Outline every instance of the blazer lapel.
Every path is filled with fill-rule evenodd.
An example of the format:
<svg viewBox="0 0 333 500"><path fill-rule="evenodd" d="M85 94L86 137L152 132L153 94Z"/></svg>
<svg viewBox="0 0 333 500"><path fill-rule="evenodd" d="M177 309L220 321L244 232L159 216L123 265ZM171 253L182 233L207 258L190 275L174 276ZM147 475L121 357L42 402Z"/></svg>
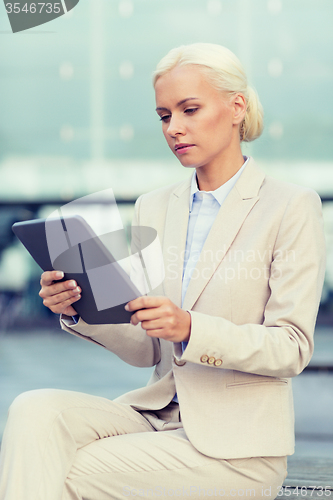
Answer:
<svg viewBox="0 0 333 500"><path fill-rule="evenodd" d="M165 276L164 287L165 295L169 297L178 307L181 307L181 295L182 285L183 265L189 215L189 202L191 177L180 184L171 194L167 211L163 242L163 253L165 268Z"/></svg>
<svg viewBox="0 0 333 500"><path fill-rule="evenodd" d="M251 210L257 202L259 198L259 191L264 179L265 175L262 171L258 169L251 158L242 174L222 205L208 235L196 266L193 277L190 282L185 297L183 307L185 309L191 309L209 281L232 244L244 221Z"/></svg>

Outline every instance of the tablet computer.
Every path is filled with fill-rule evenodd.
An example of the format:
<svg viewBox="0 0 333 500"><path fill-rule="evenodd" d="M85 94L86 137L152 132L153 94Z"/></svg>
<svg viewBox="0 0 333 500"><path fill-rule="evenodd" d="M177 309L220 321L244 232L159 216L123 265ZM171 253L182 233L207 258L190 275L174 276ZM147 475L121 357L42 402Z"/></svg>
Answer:
<svg viewBox="0 0 333 500"><path fill-rule="evenodd" d="M127 274L93 230L81 216L75 216L59 217L18 222L11 226L14 232L43 271L59 270L64 272L64 278L58 281L75 280L82 290L81 299L73 304L74 308L87 324L108 324L129 323L133 312L129 312L124 309L125 303L142 295Z"/></svg>

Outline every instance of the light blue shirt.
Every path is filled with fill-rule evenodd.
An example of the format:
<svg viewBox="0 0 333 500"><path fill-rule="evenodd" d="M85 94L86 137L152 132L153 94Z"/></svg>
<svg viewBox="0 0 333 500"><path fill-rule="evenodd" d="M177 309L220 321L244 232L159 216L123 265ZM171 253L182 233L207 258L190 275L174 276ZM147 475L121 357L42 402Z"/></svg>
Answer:
<svg viewBox="0 0 333 500"><path fill-rule="evenodd" d="M218 212L221 206L243 171L250 158L244 157L244 163L234 176L214 191L199 191L196 179L196 171L193 172L191 183L189 206L189 217L186 242L184 260L182 283L182 306L189 283L204 244ZM182 342L183 352L189 342ZM179 402L176 394L173 400Z"/></svg>
<svg viewBox="0 0 333 500"><path fill-rule="evenodd" d="M221 206L243 171L249 159L244 157L245 162L237 173L225 183L214 191L199 191L196 179L196 171L193 172L191 183L189 214L189 218L185 250L182 284L182 306L184 301L185 295L192 275L204 244L218 212Z"/></svg>

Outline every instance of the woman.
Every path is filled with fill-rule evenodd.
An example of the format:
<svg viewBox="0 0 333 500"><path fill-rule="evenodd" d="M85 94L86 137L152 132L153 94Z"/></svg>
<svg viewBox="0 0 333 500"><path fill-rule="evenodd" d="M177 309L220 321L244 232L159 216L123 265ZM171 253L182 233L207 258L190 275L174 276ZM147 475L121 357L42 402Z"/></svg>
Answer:
<svg viewBox="0 0 333 500"><path fill-rule="evenodd" d="M104 346L132 365L156 367L148 385L112 401L74 392L46 390L28 392L16 399L11 408L3 442L1 499L50 500L100 500L130 496L207 496L275 498L286 476L287 456L294 452L293 410L290 378L301 372L310 360L313 350L313 334L324 275L324 241L320 198L312 190L275 180L265 175L250 158L242 157L241 142L254 140L262 132L262 109L256 94L247 84L244 72L237 58L228 49L212 44L193 44L172 50L158 65L154 77L157 110L168 145L184 167L194 169L188 180L141 196L136 203L134 223L155 228L162 242L166 275L163 285L151 295L140 297L128 303L126 308L134 313L130 324L90 326L76 316L75 303L80 297L80 289L72 282L57 283L62 273L48 272L42 274L40 294L46 306L61 316L61 326L69 332Z"/></svg>

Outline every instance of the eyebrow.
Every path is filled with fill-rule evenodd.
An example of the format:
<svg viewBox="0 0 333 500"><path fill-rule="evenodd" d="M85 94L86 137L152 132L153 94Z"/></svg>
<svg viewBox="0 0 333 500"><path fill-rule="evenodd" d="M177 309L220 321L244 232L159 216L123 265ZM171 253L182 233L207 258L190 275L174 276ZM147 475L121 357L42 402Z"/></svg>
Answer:
<svg viewBox="0 0 333 500"><path fill-rule="evenodd" d="M190 98L186 98L180 101L176 104L176 107L178 107L185 103L186 102L190 100L194 100L199 98L196 97L188 97ZM168 110L168 108L162 107L158 107L157 106L156 111L163 110Z"/></svg>

